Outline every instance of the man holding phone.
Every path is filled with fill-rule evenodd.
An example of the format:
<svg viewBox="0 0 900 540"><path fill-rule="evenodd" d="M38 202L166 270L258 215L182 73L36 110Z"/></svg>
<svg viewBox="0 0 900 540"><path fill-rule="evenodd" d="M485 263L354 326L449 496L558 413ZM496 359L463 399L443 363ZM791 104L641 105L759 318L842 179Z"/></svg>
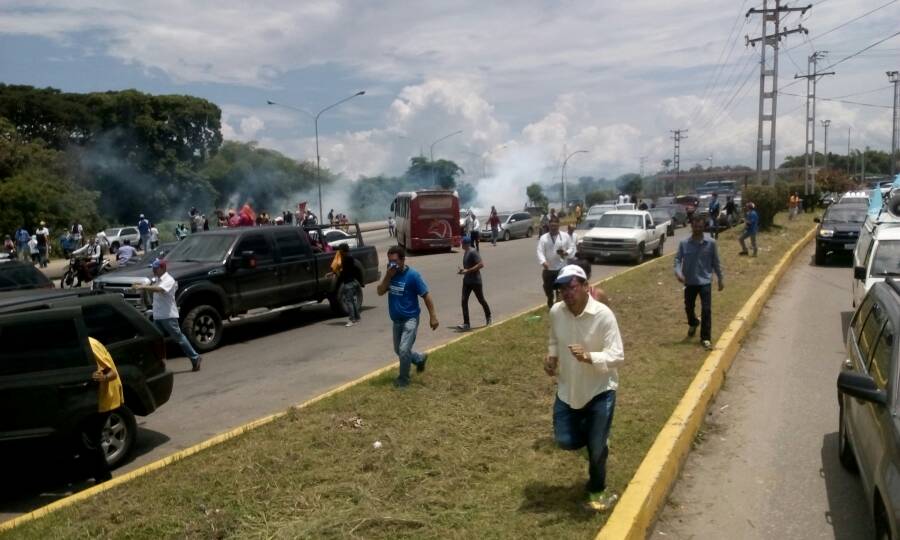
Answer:
<svg viewBox="0 0 900 540"><path fill-rule="evenodd" d="M393 344L400 363L399 375L394 384L398 388L408 387L410 380L411 365L415 364L417 373L424 372L428 355L412 351L416 338L421 310L417 299L421 296L429 313L429 324L432 330L436 330L439 325L435 309L427 286L418 271L405 265L406 250L400 246L393 246L388 249L388 266L384 277L377 287L378 296L388 295L388 303L390 316L393 322Z"/></svg>
<svg viewBox="0 0 900 540"><path fill-rule="evenodd" d="M587 507L596 511L608 511L619 497L607 489L606 478L607 442L612 422L618 385L617 367L624 362L623 344L615 316L608 307L594 299L589 293L590 285L583 269L577 265L568 265L562 268L553 284L561 291L562 301L550 308L550 329L548 351L543 368L548 375L557 377L557 390L553 413L554 434L557 445L566 450L577 450L586 447L589 463L589 480L587 484Z"/></svg>
<svg viewBox="0 0 900 540"><path fill-rule="evenodd" d="M555 216L549 220L549 231L540 237L537 247L537 258L542 267L542 275L543 287L547 300L548 308L552 306L555 300L554 289L554 282L567 260L575 255L575 246L568 234L560 231L559 219Z"/></svg>

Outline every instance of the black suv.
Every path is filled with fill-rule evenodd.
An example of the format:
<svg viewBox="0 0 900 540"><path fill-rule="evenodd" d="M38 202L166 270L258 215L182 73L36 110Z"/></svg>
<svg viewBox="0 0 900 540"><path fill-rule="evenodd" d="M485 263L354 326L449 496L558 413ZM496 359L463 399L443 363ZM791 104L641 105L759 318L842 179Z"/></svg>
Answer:
<svg viewBox="0 0 900 540"><path fill-rule="evenodd" d="M853 316L847 334L847 356L837 382L839 409L839 455L841 464L850 471L859 471L876 530L876 538L900 538L900 485L897 481L900 476L900 391L898 384L900 366L900 284L889 277L884 282L873 285Z"/></svg>
<svg viewBox="0 0 900 540"><path fill-rule="evenodd" d="M860 230L865 221L867 213L867 206L854 204L829 205L821 219L815 218L818 225L816 234L815 265L822 265L826 263L828 254L849 254L853 252L859 238Z"/></svg>
<svg viewBox="0 0 900 540"><path fill-rule="evenodd" d="M4 259L0 261L0 292L7 291L29 289L52 289L54 284L38 269L31 264L14 260Z"/></svg>
<svg viewBox="0 0 900 540"><path fill-rule="evenodd" d="M104 432L104 449L111 468L121 464L133 449L137 433L134 415L147 416L168 400L173 389L173 374L166 369L163 335L144 317L119 296L81 291L17 291L0 294L0 412L0 447L10 450L45 450L53 445L70 442L80 433L84 420L98 409L97 383L92 380L92 374L97 368L87 337L92 337L105 345L115 362L123 384L125 404L111 414Z"/></svg>
<svg viewBox="0 0 900 540"><path fill-rule="evenodd" d="M322 246L312 244L308 234L303 228L288 226L264 226L229 228L192 234L177 244L165 257L169 272L179 285L176 297L182 330L198 352L205 352L218 347L223 333L223 321L259 314L269 310L328 300L335 314L344 314L335 279L327 277L335 253L322 251ZM118 292L141 312L148 312L153 298L132 289L134 282L149 283L152 273L147 267L128 267L100 276L92 282L95 289ZM357 247L350 250L367 284L380 278L377 252L373 246L365 246L356 224Z"/></svg>

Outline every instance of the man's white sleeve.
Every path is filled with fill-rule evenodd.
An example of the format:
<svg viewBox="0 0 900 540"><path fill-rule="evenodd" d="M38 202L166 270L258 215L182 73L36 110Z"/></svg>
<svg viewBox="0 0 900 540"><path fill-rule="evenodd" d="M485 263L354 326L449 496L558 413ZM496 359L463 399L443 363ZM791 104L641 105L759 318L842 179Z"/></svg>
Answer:
<svg viewBox="0 0 900 540"><path fill-rule="evenodd" d="M547 262L546 256L544 252L545 250L546 240L543 235L539 240L537 247L537 256L539 264L542 265Z"/></svg>
<svg viewBox="0 0 900 540"><path fill-rule="evenodd" d="M620 331L614 315L612 311L606 310L604 316L603 326L605 326L606 330L603 336L603 350L599 351L592 351L590 354L591 360L595 367L605 370L616 367L624 362L624 354Z"/></svg>

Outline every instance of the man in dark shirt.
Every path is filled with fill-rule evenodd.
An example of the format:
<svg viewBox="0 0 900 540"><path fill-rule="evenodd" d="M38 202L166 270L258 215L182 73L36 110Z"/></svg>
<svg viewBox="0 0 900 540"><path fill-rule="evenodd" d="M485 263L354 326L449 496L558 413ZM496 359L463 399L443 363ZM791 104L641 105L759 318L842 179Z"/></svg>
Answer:
<svg viewBox="0 0 900 540"><path fill-rule="evenodd" d="M698 325L701 327L701 341L704 348L708 350L712 349L711 338L711 290L712 274L715 273L718 280L718 290L722 291L724 287L723 275L718 255L716 241L709 237L704 236L705 225L703 216L694 215L691 222L692 235L681 241L674 259L674 273L679 282L684 284L684 300L689 328L687 337L694 337ZM695 312L696 295L701 297L701 318L698 322Z"/></svg>
<svg viewBox="0 0 900 540"><path fill-rule="evenodd" d="M341 296L341 300L349 317L346 327L351 327L360 322L360 301L361 291L364 281L361 271L350 254L348 244L344 243L339 245L340 260L341 267L338 274L337 281L338 290Z"/></svg>
<svg viewBox="0 0 900 540"><path fill-rule="evenodd" d="M471 328L468 305L470 295L473 291L485 314L486 325L490 325L492 321L490 308L483 295L482 280L480 271L484 266L478 251L472 248L472 239L467 236L462 238L462 246L464 250L463 266L458 269L458 274L463 275L462 300L463 324L456 326L459 331L467 331Z"/></svg>

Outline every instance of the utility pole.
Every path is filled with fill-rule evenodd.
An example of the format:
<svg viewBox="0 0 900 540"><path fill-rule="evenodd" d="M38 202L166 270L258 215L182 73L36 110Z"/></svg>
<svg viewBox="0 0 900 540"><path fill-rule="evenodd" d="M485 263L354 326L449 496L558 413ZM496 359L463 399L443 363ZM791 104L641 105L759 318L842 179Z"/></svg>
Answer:
<svg viewBox="0 0 900 540"><path fill-rule="evenodd" d="M829 158L828 153L828 129L831 123L830 119L820 121L824 129L824 167L827 171L828 167L828 162Z"/></svg>
<svg viewBox="0 0 900 540"><path fill-rule="evenodd" d="M760 37L752 39L746 36L746 44L754 46L757 42L761 42L760 53L760 78L757 150L757 181L762 183L763 151L769 151L768 185L774 185L775 173L777 98L778 62L778 55L779 43L782 38L790 34L808 31L799 24L796 29L780 31L780 17L782 13L795 12L803 13L812 8L811 4L803 8L781 7L781 0L773 0L774 8L769 9L769 0L764 0L762 9L751 9L747 12L746 18L753 14L762 14L762 32ZM772 69L766 69L766 46L772 48ZM770 124L769 144L764 144L764 130L766 121ZM771 90L766 90L766 83L767 77L770 81ZM765 106L767 99L770 103L767 115ZM774 31L770 33L768 29L770 24L774 26Z"/></svg>
<svg viewBox="0 0 900 540"><path fill-rule="evenodd" d="M891 169L891 175L894 176L897 174L897 164L898 158L897 154L898 148L898 139L900 139L900 72L896 71L888 71L886 73L890 81L894 86L893 111L892 136L891 157L890 161Z"/></svg>
<svg viewBox="0 0 900 540"><path fill-rule="evenodd" d="M640 176L643 178L645 174L645 164L647 157L648 156L641 156L639 157L640 163L640 168L639 166Z"/></svg>
<svg viewBox="0 0 900 540"><path fill-rule="evenodd" d="M851 134L852 126L849 126L848 129L847 152L847 175L849 179L851 170Z"/></svg>
<svg viewBox="0 0 900 540"><path fill-rule="evenodd" d="M690 130L684 129L669 130L673 133L674 147L673 163L675 170L675 181L672 187L671 191L674 196L675 193L675 189L680 179L680 145L681 141L688 138L688 137L682 133L686 133Z"/></svg>
<svg viewBox="0 0 900 540"><path fill-rule="evenodd" d="M805 78L807 82L806 121L805 171L805 194L809 195L815 191L815 181L816 167L815 163L816 97L816 84L821 77L827 75L834 75L834 72L817 72L817 61L825 57L827 51L816 51L808 57L808 71L806 75L795 75L795 79Z"/></svg>

